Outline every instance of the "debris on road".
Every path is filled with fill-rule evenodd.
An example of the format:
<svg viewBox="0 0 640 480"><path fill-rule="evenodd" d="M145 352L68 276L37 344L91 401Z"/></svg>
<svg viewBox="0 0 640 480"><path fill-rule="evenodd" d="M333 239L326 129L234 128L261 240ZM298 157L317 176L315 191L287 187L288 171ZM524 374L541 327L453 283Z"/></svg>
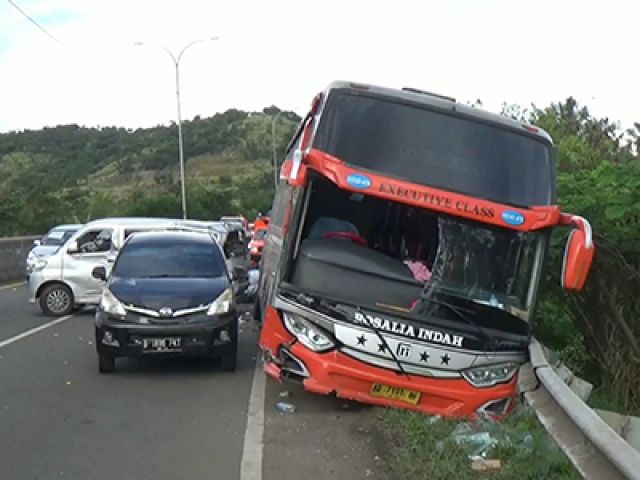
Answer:
<svg viewBox="0 0 640 480"><path fill-rule="evenodd" d="M471 460L484 459L491 449L499 442L492 434L481 427L466 422L458 424L450 436L456 444L464 448Z"/></svg>
<svg viewBox="0 0 640 480"><path fill-rule="evenodd" d="M442 419L442 416L440 415L436 415L432 416L428 416L426 420L427 425L432 425Z"/></svg>
<svg viewBox="0 0 640 480"><path fill-rule="evenodd" d="M296 408L293 404L285 402L278 402L276 405L277 410L281 413L283 413L292 414L296 412Z"/></svg>
<svg viewBox="0 0 640 480"><path fill-rule="evenodd" d="M502 465L501 460L497 459L479 459L473 461L471 465L472 470L477 471L483 471L496 470L500 469Z"/></svg>
<svg viewBox="0 0 640 480"><path fill-rule="evenodd" d="M284 390L286 391L283 391L279 392L279 397L283 398L287 398L292 396L291 392Z"/></svg>

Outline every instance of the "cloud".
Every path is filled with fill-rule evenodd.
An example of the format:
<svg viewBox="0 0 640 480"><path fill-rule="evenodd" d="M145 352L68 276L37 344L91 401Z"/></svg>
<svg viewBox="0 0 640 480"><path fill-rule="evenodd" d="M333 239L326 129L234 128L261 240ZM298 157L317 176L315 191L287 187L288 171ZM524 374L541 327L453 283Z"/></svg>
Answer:
<svg viewBox="0 0 640 480"><path fill-rule="evenodd" d="M167 53L151 47L133 47L134 40L159 43L176 52L193 39L219 35L221 40L195 45L186 52L180 65L183 116L208 115L233 107L254 110L273 104L303 113L314 95L334 79L347 79L395 87L410 86L450 95L462 101L480 98L490 110L499 110L502 102L543 105L574 95L599 115L605 115L629 125L635 119L638 100L634 67L628 51L635 42L635 24L640 8L630 1L611 0L605 4L567 0L560 2L544 0L528 4L503 0L455 0L447 2L328 0L321 3L286 0L199 1L164 2L136 0L91 1L33 0L19 5L48 24L47 28L67 46L62 49L5 5L0 7L0 103L2 110L0 130L30 128L66 123L136 127L171 122L175 117L174 68Z"/></svg>

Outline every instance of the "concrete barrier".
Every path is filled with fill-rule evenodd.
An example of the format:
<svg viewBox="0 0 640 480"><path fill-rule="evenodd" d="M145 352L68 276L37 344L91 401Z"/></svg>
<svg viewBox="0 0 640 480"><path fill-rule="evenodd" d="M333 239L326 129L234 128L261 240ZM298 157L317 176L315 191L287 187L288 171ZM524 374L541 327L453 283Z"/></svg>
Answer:
<svg viewBox="0 0 640 480"><path fill-rule="evenodd" d="M26 237L20 237L0 238L0 283L25 279L25 261L28 253L33 246L33 241L42 237L40 236L28 236Z"/></svg>

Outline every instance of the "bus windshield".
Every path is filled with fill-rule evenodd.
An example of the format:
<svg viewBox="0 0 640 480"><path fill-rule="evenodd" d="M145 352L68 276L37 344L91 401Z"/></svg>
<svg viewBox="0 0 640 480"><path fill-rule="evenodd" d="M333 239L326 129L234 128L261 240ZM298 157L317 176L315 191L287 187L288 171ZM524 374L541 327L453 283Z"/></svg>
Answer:
<svg viewBox="0 0 640 480"><path fill-rule="evenodd" d="M426 292L436 291L466 298L495 307L511 306L519 310L527 310L530 306L529 294L537 256L542 246L542 233L522 232L488 226L453 218L439 217L438 222L439 232L438 251L433 264L432 275L425 287Z"/></svg>
<svg viewBox="0 0 640 480"><path fill-rule="evenodd" d="M351 165L413 182L515 206L549 205L553 199L553 175L551 147L543 141L498 125L493 125L454 114L428 109L424 106L401 103L396 100L336 89L329 95L313 143L314 147L337 157Z"/></svg>
<svg viewBox="0 0 640 480"><path fill-rule="evenodd" d="M524 232L443 214L368 195L351 193L338 188L330 182L318 176L314 178L290 282L304 289L359 305L377 306L420 316L420 309L415 308L417 301L426 298L453 297L483 305L484 311L501 310L527 321L534 301L540 264L548 236L546 232Z"/></svg>

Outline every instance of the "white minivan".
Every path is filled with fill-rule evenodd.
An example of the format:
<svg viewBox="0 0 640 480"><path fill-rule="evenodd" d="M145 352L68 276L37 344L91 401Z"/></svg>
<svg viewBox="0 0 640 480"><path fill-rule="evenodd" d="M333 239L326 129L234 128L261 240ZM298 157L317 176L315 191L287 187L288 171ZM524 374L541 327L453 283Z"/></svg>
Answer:
<svg viewBox="0 0 640 480"><path fill-rule="evenodd" d="M149 218L110 218L90 222L80 229L54 254L38 259L29 275L28 283L29 289L29 300L32 304L37 302L44 313L53 316L61 316L69 314L73 309L88 305L98 304L103 285L100 281L92 277L92 269L103 265L108 273L124 240L132 233L182 227L184 221L173 219Z"/></svg>

